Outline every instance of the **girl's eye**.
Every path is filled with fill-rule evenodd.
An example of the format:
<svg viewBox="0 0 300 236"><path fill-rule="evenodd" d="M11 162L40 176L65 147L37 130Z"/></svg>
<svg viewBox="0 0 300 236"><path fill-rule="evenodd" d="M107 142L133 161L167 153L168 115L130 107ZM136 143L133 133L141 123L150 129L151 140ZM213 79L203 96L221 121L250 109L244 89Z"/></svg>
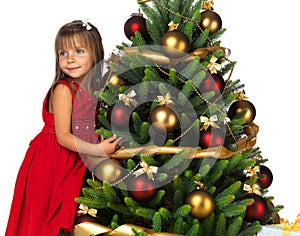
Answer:
<svg viewBox="0 0 300 236"><path fill-rule="evenodd" d="M84 50L82 49L76 49L76 51L79 55L80 54L84 53Z"/></svg>
<svg viewBox="0 0 300 236"><path fill-rule="evenodd" d="M59 54L60 57L63 57L67 55L68 54L64 51L60 51Z"/></svg>

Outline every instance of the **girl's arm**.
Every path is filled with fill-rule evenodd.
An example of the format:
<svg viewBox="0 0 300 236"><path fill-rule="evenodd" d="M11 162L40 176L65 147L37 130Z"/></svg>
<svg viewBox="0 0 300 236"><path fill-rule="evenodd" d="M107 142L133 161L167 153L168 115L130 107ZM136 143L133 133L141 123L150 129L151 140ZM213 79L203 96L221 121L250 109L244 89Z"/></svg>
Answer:
<svg viewBox="0 0 300 236"><path fill-rule="evenodd" d="M123 138L117 138L113 136L105 140L98 144L89 143L82 140L75 136L71 132L72 110L72 95L68 87L62 84L58 84L53 91L51 102L52 111L54 115L55 128L57 140L58 140L59 144L73 151L87 154L93 156L103 156L101 157L109 156L115 152L119 146L119 145Z"/></svg>

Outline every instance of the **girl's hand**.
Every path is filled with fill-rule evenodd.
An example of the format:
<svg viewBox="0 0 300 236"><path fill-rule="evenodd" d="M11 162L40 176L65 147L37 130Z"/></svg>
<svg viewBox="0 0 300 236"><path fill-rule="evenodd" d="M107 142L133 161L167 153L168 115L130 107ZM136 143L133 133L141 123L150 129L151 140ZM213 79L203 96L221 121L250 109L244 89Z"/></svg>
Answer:
<svg viewBox="0 0 300 236"><path fill-rule="evenodd" d="M120 147L120 145L123 140L123 138L122 137L118 137L118 139L116 135L114 135L100 142L102 143L98 144L100 145L100 149L101 154L107 154L105 155L110 156L117 151Z"/></svg>

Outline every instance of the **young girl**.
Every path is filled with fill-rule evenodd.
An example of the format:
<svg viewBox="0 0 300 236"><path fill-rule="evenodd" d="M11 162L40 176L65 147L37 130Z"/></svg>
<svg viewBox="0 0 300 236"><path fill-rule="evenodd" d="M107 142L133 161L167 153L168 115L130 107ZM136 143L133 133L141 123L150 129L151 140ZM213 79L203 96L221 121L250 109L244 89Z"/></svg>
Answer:
<svg viewBox="0 0 300 236"><path fill-rule="evenodd" d="M98 79L101 73L98 67L104 56L101 35L95 26L88 22L74 21L64 25L58 32L55 42L56 66L56 74L53 84L46 96L43 105L43 113L44 126L41 132L31 141L18 174L9 218L5 236L56 236L63 232L72 232L72 228L77 209L75 198L79 196L84 182L84 176L89 157L107 157L114 153L123 139L114 136L99 143L95 130L95 123L97 108L97 98L91 95L99 83Z"/></svg>

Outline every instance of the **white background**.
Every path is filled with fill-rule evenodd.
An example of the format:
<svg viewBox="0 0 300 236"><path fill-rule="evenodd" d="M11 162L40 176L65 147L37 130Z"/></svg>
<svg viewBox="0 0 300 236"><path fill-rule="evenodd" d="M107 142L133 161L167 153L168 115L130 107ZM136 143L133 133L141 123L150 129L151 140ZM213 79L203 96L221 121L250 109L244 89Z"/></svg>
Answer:
<svg viewBox="0 0 300 236"><path fill-rule="evenodd" d="M227 30L221 39L222 46L232 49L230 59L237 62L232 79L240 79L246 85L245 90L250 101L255 105L257 113L255 122L260 128L257 145L261 148L263 157L270 159L266 164L271 170L274 176L273 182L269 189L269 195L275 195L274 204L282 204L286 207L280 212L280 216L293 221L300 210L299 199L296 195L299 191L298 178L299 165L298 140L300 130L298 120L299 85L300 85L298 57L300 53L299 40L299 14L296 0L288 0L284 1L276 0L253 1L247 0L215 0L215 11L222 17L223 25ZM39 132L43 125L41 114L42 102L54 76L54 38L59 27L65 23L75 19L83 19L87 18L98 27L102 35L107 58L116 45L122 42L128 42L123 31L124 24L131 14L138 11L138 6L135 0L112 0L108 1L94 0L82 1L74 0L52 1L22 0L12 0L0 2L0 48L1 87L0 91L1 127L0 132L1 138L0 197L1 208L0 213L0 236L4 234L17 173L31 139Z"/></svg>

